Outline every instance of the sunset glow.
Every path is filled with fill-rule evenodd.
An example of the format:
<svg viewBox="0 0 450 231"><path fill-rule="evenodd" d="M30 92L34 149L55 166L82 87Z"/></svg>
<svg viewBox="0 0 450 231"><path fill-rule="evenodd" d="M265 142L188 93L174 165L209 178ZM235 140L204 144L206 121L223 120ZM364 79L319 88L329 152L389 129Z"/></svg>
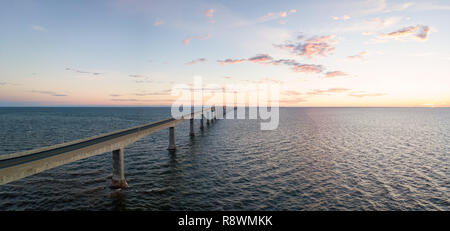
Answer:
<svg viewBox="0 0 450 231"><path fill-rule="evenodd" d="M261 3L257 1L185 1L181 2L133 0L91 1L19 1L2 1L0 9L0 106L150 106L169 105L177 98L169 92L175 84L192 84L194 76L201 76L205 84L216 84L220 85L253 83L280 84L280 106L319 107L360 107L450 107L450 3L446 1L406 1L384 0L348 1L277 1Z"/></svg>

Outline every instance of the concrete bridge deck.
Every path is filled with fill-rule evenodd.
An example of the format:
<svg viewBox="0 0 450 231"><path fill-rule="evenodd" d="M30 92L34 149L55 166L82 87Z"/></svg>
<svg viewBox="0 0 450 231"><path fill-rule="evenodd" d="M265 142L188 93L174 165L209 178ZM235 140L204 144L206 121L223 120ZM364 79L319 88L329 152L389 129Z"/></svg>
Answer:
<svg viewBox="0 0 450 231"><path fill-rule="evenodd" d="M200 117L200 128L203 129L204 114L211 115L207 117L207 123L216 118L215 112L215 108L208 108L208 109L189 114L180 118L170 118L126 129L103 134L88 138L37 149L12 154L0 155L0 185L4 184L62 165L93 156L109 152L113 152L113 172L112 187L117 188L125 188L127 185L124 175L124 148L142 138L154 132L169 128L169 146L168 150L176 150L175 139L175 127L180 123L187 119L191 120L190 135L194 136L194 117Z"/></svg>

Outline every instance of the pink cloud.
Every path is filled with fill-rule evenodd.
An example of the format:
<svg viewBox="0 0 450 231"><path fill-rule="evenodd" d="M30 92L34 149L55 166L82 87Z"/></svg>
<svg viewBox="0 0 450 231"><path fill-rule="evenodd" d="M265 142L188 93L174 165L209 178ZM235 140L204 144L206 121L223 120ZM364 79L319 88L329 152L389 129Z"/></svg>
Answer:
<svg viewBox="0 0 450 231"><path fill-rule="evenodd" d="M297 10L293 9L288 11L274 12L270 12L268 13L258 20L260 22L264 22L278 19L282 18L286 18L288 16L293 13L296 13L296 11ZM281 21L284 22L283 25L285 22L286 21Z"/></svg>
<svg viewBox="0 0 450 231"><path fill-rule="evenodd" d="M260 63L266 63L272 60L273 58L270 56L266 54L262 54L258 55L248 59L249 62Z"/></svg>
<svg viewBox="0 0 450 231"><path fill-rule="evenodd" d="M330 78L341 76L346 76L347 74L343 72L339 71L335 71L331 72L327 72L325 75L325 77Z"/></svg>
<svg viewBox="0 0 450 231"><path fill-rule="evenodd" d="M291 69L296 72L311 73L320 73L322 72L324 68L322 65L310 64L305 64L299 63L296 61L292 59L283 59L275 60L270 56L266 54L260 54L255 56L248 59L234 59L218 60L218 61L221 65L234 64L246 62L253 62L251 63L267 64L278 65L283 64L289 66L291 66Z"/></svg>
<svg viewBox="0 0 450 231"><path fill-rule="evenodd" d="M181 42L185 45L187 45L191 42L191 38L190 37L186 37L186 39L185 39Z"/></svg>
<svg viewBox="0 0 450 231"><path fill-rule="evenodd" d="M153 25L156 26L158 26L164 24L164 21L160 20L156 20Z"/></svg>
<svg viewBox="0 0 450 231"><path fill-rule="evenodd" d="M193 37L193 38L191 37L189 36L185 38L187 39L182 40L182 43L185 45L191 44L190 43L192 40L194 38L199 40L205 40L211 38L211 36L212 35L208 34L203 36L199 35Z"/></svg>
<svg viewBox="0 0 450 231"><path fill-rule="evenodd" d="M357 54L350 56L349 56L346 58L353 59L359 59L364 60L366 55L369 53L365 51L364 51L362 52L361 52Z"/></svg>
<svg viewBox="0 0 450 231"><path fill-rule="evenodd" d="M326 35L328 36L314 37L307 40L303 43L300 42L296 43L290 43L279 45L275 45L275 47L286 50L290 51L292 53L302 56L306 56L310 58L317 56L326 56L332 53L336 48L332 45L336 42L332 39L336 36L332 35ZM300 36L296 38L301 41L304 36Z"/></svg>
<svg viewBox="0 0 450 231"><path fill-rule="evenodd" d="M206 16L210 18L212 18L214 15L215 10L213 9L209 9L205 11L205 16Z"/></svg>
<svg viewBox="0 0 450 231"><path fill-rule="evenodd" d="M430 27L421 25L415 25L417 26L412 26L406 27L390 33L380 35L380 39L387 38L399 39L408 37L420 40L422 40L422 41L427 39L430 32Z"/></svg>
<svg viewBox="0 0 450 231"><path fill-rule="evenodd" d="M309 64L298 64L293 66L292 69L293 70L296 72L314 73L318 73L322 72L323 67L319 65Z"/></svg>
<svg viewBox="0 0 450 231"><path fill-rule="evenodd" d="M246 61L246 59L228 59L224 60L218 60L218 62L222 65L233 64L242 63Z"/></svg>

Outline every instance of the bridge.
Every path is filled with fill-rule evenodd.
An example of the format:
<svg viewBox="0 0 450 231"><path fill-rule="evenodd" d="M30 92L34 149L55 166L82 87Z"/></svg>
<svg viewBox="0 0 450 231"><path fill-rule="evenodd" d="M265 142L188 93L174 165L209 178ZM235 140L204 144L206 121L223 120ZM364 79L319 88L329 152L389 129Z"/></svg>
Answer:
<svg viewBox="0 0 450 231"><path fill-rule="evenodd" d="M0 185L21 179L41 172L56 167L103 153L112 152L113 166L113 173L110 188L126 188L128 185L125 178L124 165L124 148L133 143L152 133L168 128L169 134L168 150L171 151L177 150L175 134L175 127L179 124L186 120L190 120L190 136L195 136L194 127L194 119L200 117L200 129L204 130L204 119L206 118L207 125L217 120L216 109L215 107L202 108L201 111L191 113L179 118L170 118L126 129L103 134L96 136L55 145L12 154L0 155ZM223 114L227 113L224 106Z"/></svg>

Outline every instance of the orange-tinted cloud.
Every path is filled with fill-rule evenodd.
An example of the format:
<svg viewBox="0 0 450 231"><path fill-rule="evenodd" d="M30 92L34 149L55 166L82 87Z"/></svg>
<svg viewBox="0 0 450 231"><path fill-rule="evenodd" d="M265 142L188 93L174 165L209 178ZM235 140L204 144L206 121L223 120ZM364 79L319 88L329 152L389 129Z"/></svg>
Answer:
<svg viewBox="0 0 450 231"><path fill-rule="evenodd" d="M329 72L325 73L325 77L330 78L332 78L340 76L346 76L347 74L343 72L339 71L331 71L333 72Z"/></svg>
<svg viewBox="0 0 450 231"><path fill-rule="evenodd" d="M383 93L367 93L363 91L359 92L353 92L348 94L348 96L356 97L361 98L366 97L383 96L387 94Z"/></svg>
<svg viewBox="0 0 450 231"><path fill-rule="evenodd" d="M220 60L216 61L218 62L222 65L233 64L241 63L246 61L246 59L227 59L225 60Z"/></svg>
<svg viewBox="0 0 450 231"><path fill-rule="evenodd" d="M365 60L365 56L369 53L365 51L364 51L362 52L361 52L357 54L350 56L349 56L346 58L352 59L356 59Z"/></svg>
<svg viewBox="0 0 450 231"><path fill-rule="evenodd" d="M189 45L193 38L197 39L200 40L205 40L211 38L211 36L212 35L208 34L203 36L199 35L195 36L192 38L193 37L188 36L183 40L182 41L183 44L185 45Z"/></svg>
<svg viewBox="0 0 450 231"><path fill-rule="evenodd" d="M215 10L213 9L209 9L205 11L205 16L206 16L210 18L212 18L214 15Z"/></svg>
<svg viewBox="0 0 450 231"><path fill-rule="evenodd" d="M308 95L329 95L331 93L342 93L350 91L352 89L342 88L328 88L330 89L323 90L319 89L315 89L311 91L306 93Z"/></svg>

